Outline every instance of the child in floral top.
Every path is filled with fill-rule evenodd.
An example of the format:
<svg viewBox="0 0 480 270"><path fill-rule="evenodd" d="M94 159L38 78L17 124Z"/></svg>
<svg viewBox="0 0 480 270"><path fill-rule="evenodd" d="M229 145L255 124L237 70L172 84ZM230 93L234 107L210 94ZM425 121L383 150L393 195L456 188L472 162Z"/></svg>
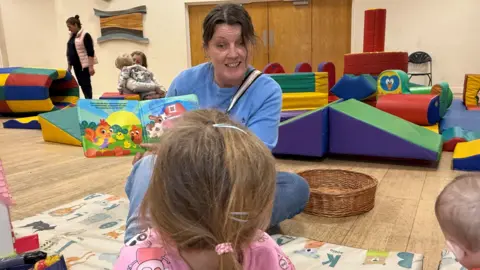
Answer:
<svg viewBox="0 0 480 270"><path fill-rule="evenodd" d="M155 269L159 270L222 269L234 270L245 269L277 269L294 270L295 268L273 239L264 232L269 224L273 203L276 180L275 160L266 146L252 133L240 125L234 122L224 113L214 110L197 110L185 113L175 120L173 127L166 130L156 150L155 164L151 182L141 206L141 216L148 229L128 241L121 251L114 269Z"/></svg>

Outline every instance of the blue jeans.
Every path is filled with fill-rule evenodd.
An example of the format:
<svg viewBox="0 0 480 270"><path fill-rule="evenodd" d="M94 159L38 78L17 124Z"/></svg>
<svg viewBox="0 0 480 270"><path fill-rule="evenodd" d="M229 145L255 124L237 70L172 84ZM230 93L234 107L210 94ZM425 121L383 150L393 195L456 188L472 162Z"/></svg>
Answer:
<svg viewBox="0 0 480 270"><path fill-rule="evenodd" d="M306 205L309 198L309 187L307 182L301 177L296 174L284 172L277 172L277 178L276 191L272 216L271 219L271 226L277 225L284 220L289 219L302 212ZM139 221L138 210L150 183L151 176L155 158L152 154L143 158L135 164L127 180L125 191L130 201L129 210L126 223L126 229L124 241L125 243L132 237L141 232L144 228Z"/></svg>

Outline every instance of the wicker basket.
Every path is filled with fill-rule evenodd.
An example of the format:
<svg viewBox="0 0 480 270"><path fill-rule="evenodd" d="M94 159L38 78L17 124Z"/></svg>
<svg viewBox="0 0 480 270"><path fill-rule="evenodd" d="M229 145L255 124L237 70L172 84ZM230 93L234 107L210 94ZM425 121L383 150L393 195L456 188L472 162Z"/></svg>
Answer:
<svg viewBox="0 0 480 270"><path fill-rule="evenodd" d="M377 185L377 180L370 176L365 174L351 171L341 170L307 170L298 174L306 179L310 186L310 198L304 212L315 215L327 217L343 217L357 215L370 211L374 206L376 189Z"/></svg>

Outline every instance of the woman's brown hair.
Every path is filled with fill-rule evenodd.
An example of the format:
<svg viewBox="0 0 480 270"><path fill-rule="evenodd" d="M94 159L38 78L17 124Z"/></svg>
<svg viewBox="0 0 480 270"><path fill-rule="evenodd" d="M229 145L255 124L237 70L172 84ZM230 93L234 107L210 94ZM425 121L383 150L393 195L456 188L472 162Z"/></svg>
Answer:
<svg viewBox="0 0 480 270"><path fill-rule="evenodd" d="M147 59L146 55L143 52L139 51L134 51L131 55L133 58L135 55L139 55L141 57L142 61L142 66L146 68L148 68Z"/></svg>
<svg viewBox="0 0 480 270"><path fill-rule="evenodd" d="M74 17L69 17L66 22L66 23L71 25L75 25L79 28L83 27L82 26L81 21L80 23L79 15L75 15Z"/></svg>
<svg viewBox="0 0 480 270"><path fill-rule="evenodd" d="M256 237L259 230L266 230L270 222L274 196L276 171L274 157L265 145L252 133L233 121L224 113L214 110L198 110L185 113L174 122L174 127L165 131L158 146L152 178L141 207L141 215L161 234L163 239L170 239L180 251L199 250L214 250L218 244L231 243L234 252L219 255L219 269L241 269L240 259L242 255L241 250L249 245Z"/></svg>

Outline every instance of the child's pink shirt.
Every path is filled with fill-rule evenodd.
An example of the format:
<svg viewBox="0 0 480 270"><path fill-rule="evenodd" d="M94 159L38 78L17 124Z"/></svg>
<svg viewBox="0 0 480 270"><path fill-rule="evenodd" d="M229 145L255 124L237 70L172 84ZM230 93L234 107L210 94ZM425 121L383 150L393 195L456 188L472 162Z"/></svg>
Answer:
<svg viewBox="0 0 480 270"><path fill-rule="evenodd" d="M154 270L190 270L190 268L178 254L175 248L168 248L168 253L166 247L162 245L164 243L156 232L150 229L133 237L121 250L113 270L118 270L122 269L129 270L156 269ZM268 234L261 232L260 236L248 248L244 250L243 257L243 269L255 270L256 269L263 270L267 269L276 270L295 270L294 266L276 243Z"/></svg>

